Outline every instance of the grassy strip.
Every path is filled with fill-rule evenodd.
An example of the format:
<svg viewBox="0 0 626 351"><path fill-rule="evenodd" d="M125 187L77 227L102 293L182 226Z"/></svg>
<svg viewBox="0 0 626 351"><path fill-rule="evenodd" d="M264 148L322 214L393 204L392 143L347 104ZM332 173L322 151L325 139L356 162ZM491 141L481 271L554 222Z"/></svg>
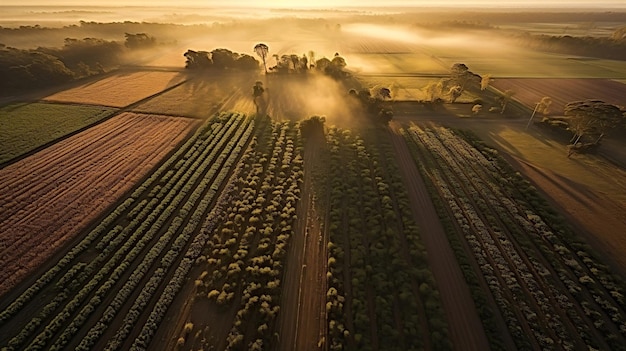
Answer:
<svg viewBox="0 0 626 351"><path fill-rule="evenodd" d="M0 164L19 156L82 128L102 120L115 111L115 109L106 107L96 106L65 105L45 103L23 103L4 106L0 108Z"/></svg>

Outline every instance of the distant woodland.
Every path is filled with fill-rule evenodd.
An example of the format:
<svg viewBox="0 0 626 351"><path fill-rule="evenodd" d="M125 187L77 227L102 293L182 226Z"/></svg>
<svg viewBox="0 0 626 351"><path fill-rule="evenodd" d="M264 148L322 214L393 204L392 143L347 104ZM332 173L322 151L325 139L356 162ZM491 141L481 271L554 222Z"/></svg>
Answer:
<svg viewBox="0 0 626 351"><path fill-rule="evenodd" d="M96 38L88 38L80 39L66 38L62 47L39 47L35 49L20 49L0 44L0 74L3 78L0 82L0 95L10 95L17 92L57 85L76 79L101 74L116 68L122 63L124 54L135 49L148 48L156 44L156 39L144 33L131 34L126 33L124 42L112 41Z"/></svg>

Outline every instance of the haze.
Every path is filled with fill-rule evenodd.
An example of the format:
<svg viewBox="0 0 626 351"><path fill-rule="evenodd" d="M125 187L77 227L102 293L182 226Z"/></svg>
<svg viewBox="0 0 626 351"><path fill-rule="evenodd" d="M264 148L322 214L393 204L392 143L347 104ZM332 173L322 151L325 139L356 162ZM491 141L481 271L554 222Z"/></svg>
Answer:
<svg viewBox="0 0 626 351"><path fill-rule="evenodd" d="M258 7L281 8L316 8L339 7L387 7L391 6L408 7L518 7L526 8L533 7L548 8L552 7L559 8L563 7L574 8L626 8L626 2L619 0L592 1L584 0L538 1L511 1L505 2L494 0L460 0L440 2L407 0L395 0L382 2L370 0L355 1L351 0L338 0L296 1L289 0L255 1L251 0L211 1L189 0L176 1L168 0L155 0L147 1L133 1L131 6L174 6L183 7L187 6L196 7ZM111 6L116 5L129 6L129 2L116 0L110 1L95 1L67 0L53 1L31 0L19 1L3 1L4 5L12 5L27 6L31 5L42 6L63 6L67 5L84 6Z"/></svg>
<svg viewBox="0 0 626 351"><path fill-rule="evenodd" d="M0 350L251 350L476 351L491 350L623 350L626 343L626 219L626 1L414 1L156 0L150 1L0 0Z"/></svg>

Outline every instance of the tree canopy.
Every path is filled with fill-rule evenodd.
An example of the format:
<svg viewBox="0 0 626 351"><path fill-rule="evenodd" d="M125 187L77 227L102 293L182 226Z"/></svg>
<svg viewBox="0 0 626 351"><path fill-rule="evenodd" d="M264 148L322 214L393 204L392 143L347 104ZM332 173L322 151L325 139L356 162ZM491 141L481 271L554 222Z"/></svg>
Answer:
<svg viewBox="0 0 626 351"><path fill-rule="evenodd" d="M186 59L186 68L195 70L200 69L213 69L222 71L233 70L253 70L258 68L259 62L252 56L245 54L240 54L221 47L210 52L189 50L183 55Z"/></svg>
<svg viewBox="0 0 626 351"><path fill-rule="evenodd" d="M0 45L0 96L17 91L46 87L66 82L74 79L101 73L114 68L121 64L122 58L125 48L121 43L94 38L86 38L82 39L66 38L63 47L55 48L19 49Z"/></svg>
<svg viewBox="0 0 626 351"><path fill-rule="evenodd" d="M595 143L598 143L607 131L620 125L623 125L625 120L624 113L616 106L600 100L584 100L567 103L564 109L564 114L567 118L569 129L573 132L573 136L572 140L574 144L580 140L585 135L592 135L597 138Z"/></svg>
<svg viewBox="0 0 626 351"><path fill-rule="evenodd" d="M265 44L261 43L259 43L255 45L254 50L256 54L260 57L261 57L264 67L265 71L267 74L267 70L266 59L269 51L269 47Z"/></svg>

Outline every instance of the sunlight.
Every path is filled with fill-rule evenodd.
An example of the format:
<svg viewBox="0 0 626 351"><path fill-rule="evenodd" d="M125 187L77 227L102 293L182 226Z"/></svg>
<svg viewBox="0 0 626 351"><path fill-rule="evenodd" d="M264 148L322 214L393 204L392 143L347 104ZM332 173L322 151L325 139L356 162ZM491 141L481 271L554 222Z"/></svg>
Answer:
<svg viewBox="0 0 626 351"><path fill-rule="evenodd" d="M352 24L346 25L342 28L344 32L372 37L374 38L397 41L412 43L418 42L422 37L418 36L414 31L412 32L403 28L397 27L385 26L373 24L358 23L356 24Z"/></svg>

